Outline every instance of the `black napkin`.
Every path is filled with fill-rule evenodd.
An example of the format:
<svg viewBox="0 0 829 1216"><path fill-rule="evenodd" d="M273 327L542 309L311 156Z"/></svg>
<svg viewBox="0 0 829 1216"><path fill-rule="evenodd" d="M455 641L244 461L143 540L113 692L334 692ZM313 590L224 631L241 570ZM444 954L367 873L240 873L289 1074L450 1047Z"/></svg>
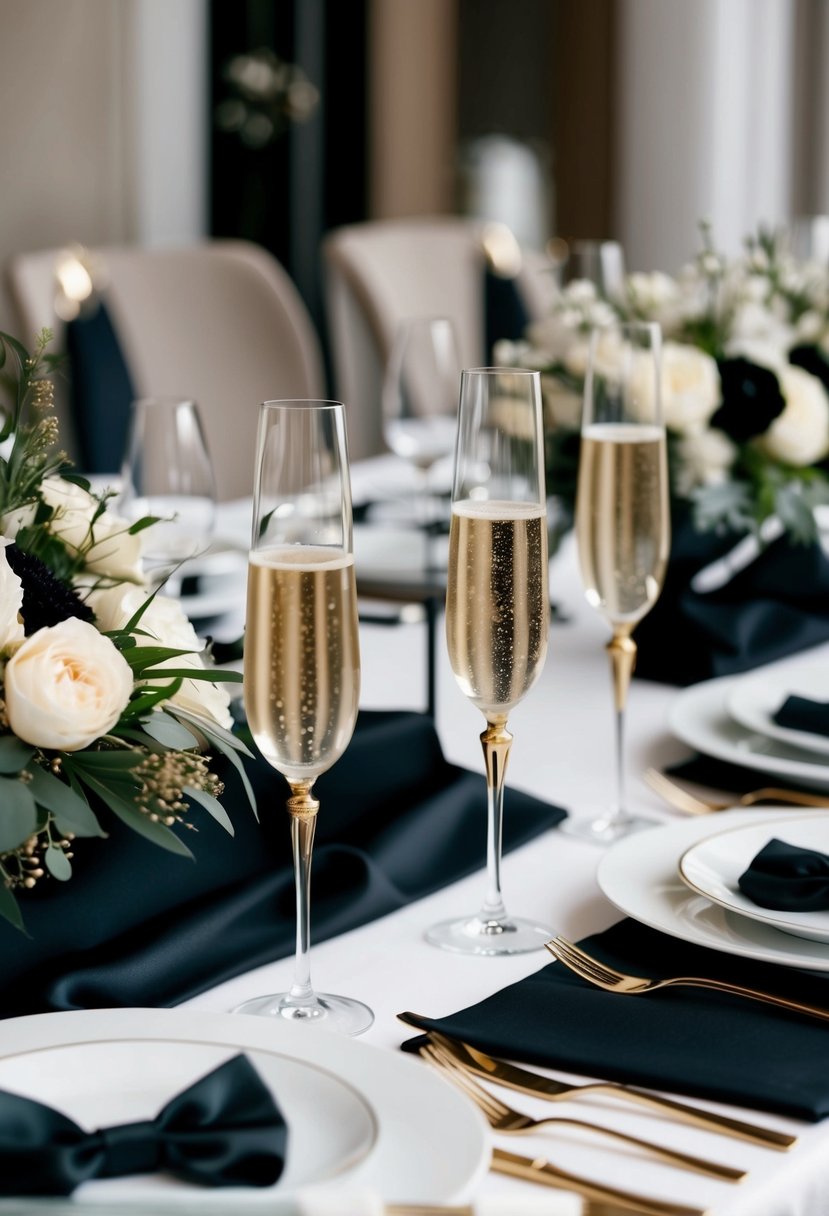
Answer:
<svg viewBox="0 0 829 1216"><path fill-rule="evenodd" d="M774 838L761 849L738 880L739 889L753 902L766 908L796 912L820 911L829 909L829 856L818 851L796 846Z"/></svg>
<svg viewBox="0 0 829 1216"><path fill-rule="evenodd" d="M673 539L664 589L653 610L639 623L634 636L639 648L636 675L665 683L687 685L709 678L742 672L829 639L829 563L819 544L795 545L783 537L772 543L753 562L719 590L704 595L692 589L691 580L706 565L724 555L735 545L737 538L697 532L686 512L673 508Z"/></svg>
<svg viewBox="0 0 829 1216"><path fill-rule="evenodd" d="M59 1111L37 1101L8 1091L0 1091L0 1196L45 1195L70 1195L83 1181L162 1171L210 1187L274 1185L283 1172L288 1130L280 1110L250 1061L242 1054L225 1062L169 1100L154 1119L112 1126L87 1132Z"/></svg>
<svg viewBox="0 0 829 1216"><path fill-rule="evenodd" d="M591 1076L690 1095L815 1121L829 1115L829 1025L757 1002L699 989L676 988L645 995L619 995L590 986L559 963L551 964L470 1008L440 1019L422 1019L423 1030L436 1029L499 1056ZM829 1009L829 977L739 958L682 942L627 919L580 944L608 965L647 976L696 975L725 979ZM414 1051L419 1040L411 1040L403 1046Z"/></svg>
<svg viewBox="0 0 829 1216"><path fill-rule="evenodd" d="M80 451L80 467L88 473L111 472L119 469L123 458L132 403L136 395L125 357L111 317L102 299L97 299L92 311L68 323L66 327L66 346L70 367L70 403Z"/></svg>
<svg viewBox="0 0 829 1216"><path fill-rule="evenodd" d="M190 812L199 830L186 835L196 863L156 848L108 817L109 839L76 842L73 880L68 883L44 882L20 899L30 938L0 922L0 1016L77 1008L173 1005L226 979L292 952L295 941L294 899L286 784L263 760L247 766L257 795L261 827L255 822L233 768L222 772L227 787L223 800L237 831L232 841L205 812ZM320 802L312 886L312 937L318 942L394 910L483 866L485 855L485 787L483 778L446 762L431 720L418 713L362 713L350 749L315 786ZM506 790L505 849L514 848L559 822L566 813L513 789Z"/></svg>
<svg viewBox="0 0 829 1216"><path fill-rule="evenodd" d="M487 359L491 357L494 344L500 340L519 340L523 337L530 319L529 313L522 297L515 277L496 273L487 262L484 272L484 298L485 348Z"/></svg>
<svg viewBox="0 0 829 1216"><path fill-rule="evenodd" d="M788 729L813 733L829 736L829 702L823 702L791 694L773 716L773 722Z"/></svg>

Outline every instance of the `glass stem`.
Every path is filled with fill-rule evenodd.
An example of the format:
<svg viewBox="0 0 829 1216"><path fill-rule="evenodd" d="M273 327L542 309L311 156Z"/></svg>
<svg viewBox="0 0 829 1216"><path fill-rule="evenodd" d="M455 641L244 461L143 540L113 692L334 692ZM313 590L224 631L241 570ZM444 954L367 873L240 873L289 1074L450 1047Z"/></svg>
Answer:
<svg viewBox="0 0 829 1216"><path fill-rule="evenodd" d="M506 717L500 717L488 722L487 728L480 736L485 760L487 788L487 887L485 899L479 914L481 921L490 924L501 924L506 921L507 915L501 892L500 870L502 849L503 801L506 769L513 736L506 728Z"/></svg>
<svg viewBox="0 0 829 1216"><path fill-rule="evenodd" d="M616 800L610 816L611 822L618 823L627 817L625 788L624 735L625 710L630 682L635 665L637 650L636 644L630 636L628 627L618 626L606 648L610 659L614 690L614 698L616 718Z"/></svg>
<svg viewBox="0 0 829 1216"><path fill-rule="evenodd" d="M291 1005L314 1005L317 999L311 984L310 969L310 885L312 856L317 812L320 804L311 794L313 781L290 782L292 795L286 806L291 816L291 829L295 883L296 905L296 946L293 984L287 997Z"/></svg>

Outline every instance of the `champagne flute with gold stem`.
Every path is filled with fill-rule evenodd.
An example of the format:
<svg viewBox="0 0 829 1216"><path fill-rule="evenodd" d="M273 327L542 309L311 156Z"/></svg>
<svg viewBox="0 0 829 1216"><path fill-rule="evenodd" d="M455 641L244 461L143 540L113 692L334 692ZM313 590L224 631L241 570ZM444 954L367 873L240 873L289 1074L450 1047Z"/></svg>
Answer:
<svg viewBox="0 0 829 1216"><path fill-rule="evenodd" d="M542 948L552 931L545 925L509 916L501 892L500 870L505 773L513 737L507 728L508 716L538 678L546 656L549 609L546 517L540 382L538 372L494 368L462 372L451 515L446 618L447 642L451 666L462 691L483 714L487 726L481 736L487 781L487 890L479 913L434 925L426 934L431 943L459 953L497 955L520 953Z"/></svg>
<svg viewBox="0 0 829 1216"><path fill-rule="evenodd" d="M371 1011L357 1000L313 991L310 974L310 872L318 802L313 793L314 782L338 760L350 742L358 710L360 663L352 533L351 498L343 405L335 402L273 401L261 405L258 431L252 541L249 570L244 680L245 708L253 737L264 758L287 779L296 890L296 952L293 984L288 992L248 1000L236 1010L296 1022L315 1023L352 1035L365 1031L374 1020Z"/></svg>
<svg viewBox="0 0 829 1216"><path fill-rule="evenodd" d="M670 526L666 439L661 406L661 329L656 323L633 323L593 333L586 381L576 504L576 527L580 567L587 600L608 621L613 633L606 647L610 658L615 710L615 803L609 811L592 820L568 820L562 827L563 831L606 844L651 822L631 814L626 802L624 760L624 725L628 692L637 652L632 630L654 605L661 592L669 554Z"/></svg>

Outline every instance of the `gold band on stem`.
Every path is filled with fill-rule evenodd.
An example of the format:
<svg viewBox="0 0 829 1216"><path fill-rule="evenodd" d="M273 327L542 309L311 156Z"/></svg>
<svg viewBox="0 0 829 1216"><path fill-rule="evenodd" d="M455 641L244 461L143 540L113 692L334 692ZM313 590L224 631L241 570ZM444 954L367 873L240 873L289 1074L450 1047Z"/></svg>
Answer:
<svg viewBox="0 0 829 1216"><path fill-rule="evenodd" d="M618 712L624 711L631 678L635 667L637 652L637 645L624 627L619 627L605 647L610 658L614 688L615 707Z"/></svg>
<svg viewBox="0 0 829 1216"><path fill-rule="evenodd" d="M485 761L487 785L497 791L503 786L511 744L514 736L506 729L506 717L488 721L487 729L480 736Z"/></svg>
<svg viewBox="0 0 829 1216"><path fill-rule="evenodd" d="M294 781L289 783L291 790L291 795L286 804L289 814L299 819L309 820L315 817L319 809L320 803L311 793L313 781Z"/></svg>

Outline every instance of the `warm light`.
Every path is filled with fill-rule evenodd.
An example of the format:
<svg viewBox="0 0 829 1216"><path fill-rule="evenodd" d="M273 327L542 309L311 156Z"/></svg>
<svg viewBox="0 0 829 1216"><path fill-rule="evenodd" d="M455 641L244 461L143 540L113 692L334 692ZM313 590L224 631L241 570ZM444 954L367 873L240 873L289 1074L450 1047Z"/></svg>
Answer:
<svg viewBox="0 0 829 1216"><path fill-rule="evenodd" d="M490 268L496 275L505 278L513 278L521 271L522 255L517 239L508 226L498 223L491 223L485 227L481 239L485 255Z"/></svg>

